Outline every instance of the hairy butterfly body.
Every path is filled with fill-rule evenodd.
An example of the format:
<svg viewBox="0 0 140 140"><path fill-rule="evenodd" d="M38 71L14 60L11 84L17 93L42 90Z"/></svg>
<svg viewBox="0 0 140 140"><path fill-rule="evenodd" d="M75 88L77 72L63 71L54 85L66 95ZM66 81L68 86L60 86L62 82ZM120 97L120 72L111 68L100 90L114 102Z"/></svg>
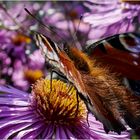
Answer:
<svg viewBox="0 0 140 140"><path fill-rule="evenodd" d="M86 54L74 47L69 47L67 51L62 50L58 45L49 38L41 34L36 34L36 41L38 46L39 46L47 61L56 68L63 74L64 74L69 81L76 87L81 98L86 103L88 110L92 112L98 120L99 120L103 123L105 132L114 131L120 134L122 130L123 132L126 128L122 120L124 120L131 128L135 129L140 126L140 98L134 95L130 90L123 86L119 80L105 68L101 67L95 60L91 60ZM98 44L99 46L102 42Z"/></svg>

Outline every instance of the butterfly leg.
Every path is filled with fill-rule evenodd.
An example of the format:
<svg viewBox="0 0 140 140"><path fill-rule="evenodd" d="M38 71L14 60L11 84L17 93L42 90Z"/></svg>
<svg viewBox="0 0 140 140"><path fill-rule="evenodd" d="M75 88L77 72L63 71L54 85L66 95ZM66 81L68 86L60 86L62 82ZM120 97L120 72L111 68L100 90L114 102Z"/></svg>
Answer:
<svg viewBox="0 0 140 140"><path fill-rule="evenodd" d="M68 81L66 77L60 72L56 69L52 69L51 71L51 75L50 79L52 80L53 73L56 73L58 75L67 82L68 82L68 89L67 93L69 93L72 88L71 84L72 86L73 84L69 81Z"/></svg>
<svg viewBox="0 0 140 140"><path fill-rule="evenodd" d="M50 79L50 93L52 90L52 79L53 73L55 73L59 75L61 77L66 80L70 83L68 89L67 93L69 93L72 88L71 84L73 84L69 81L68 81L66 77L57 70L55 69L51 69L51 70L50 74L51 72ZM76 94L77 104L75 116L77 116L78 112L79 105L78 94L77 92Z"/></svg>
<svg viewBox="0 0 140 140"><path fill-rule="evenodd" d="M86 119L88 126L89 128L90 126L88 119L88 116L90 112L88 111L87 110L87 115Z"/></svg>
<svg viewBox="0 0 140 140"><path fill-rule="evenodd" d="M79 107L79 102L78 97L78 93L76 93L77 104L76 108L75 117L77 116Z"/></svg>
<svg viewBox="0 0 140 140"><path fill-rule="evenodd" d="M93 106L91 103L90 99L79 92L78 93L79 97L83 100L86 106L87 110L87 118L86 118L88 126L90 126L88 120L88 116L90 112L94 114L95 117L96 119L96 115L94 113Z"/></svg>
<svg viewBox="0 0 140 140"><path fill-rule="evenodd" d="M79 97L78 93L76 93L76 97L77 103L75 113L75 118L77 116L79 107L79 102L78 97ZM69 84L69 85L67 93L69 93L71 89L72 89L74 85L69 81L68 80ZM72 87L72 85L73 85L73 86Z"/></svg>
<svg viewBox="0 0 140 140"><path fill-rule="evenodd" d="M52 83L53 73L55 73L64 79L66 79L66 77L57 70L55 69L51 69L50 74L50 91L52 91Z"/></svg>

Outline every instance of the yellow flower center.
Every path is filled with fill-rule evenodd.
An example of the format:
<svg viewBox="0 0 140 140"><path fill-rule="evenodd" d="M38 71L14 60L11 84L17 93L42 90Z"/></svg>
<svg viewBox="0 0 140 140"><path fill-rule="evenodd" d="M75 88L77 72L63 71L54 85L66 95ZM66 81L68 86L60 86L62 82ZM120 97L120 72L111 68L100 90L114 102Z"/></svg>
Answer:
<svg viewBox="0 0 140 140"><path fill-rule="evenodd" d="M76 95L77 93L74 87L70 86L70 85L59 80L52 80L51 84L50 81L51 80L44 79L40 79L42 80L38 80L33 86L32 92L34 97L32 101L38 113L45 118L46 122L46 123L50 123L68 125L75 125L73 126L80 124L80 121L86 118L86 107L84 103L78 98L78 103L77 100Z"/></svg>
<svg viewBox="0 0 140 140"><path fill-rule="evenodd" d="M16 36L12 37L12 41L15 45L19 46L21 43L25 43L29 44L31 41L31 39L29 37L22 34L17 34Z"/></svg>
<svg viewBox="0 0 140 140"><path fill-rule="evenodd" d="M28 69L24 71L24 75L27 80L31 83L33 83L37 80L43 77L43 72L40 70L34 70Z"/></svg>

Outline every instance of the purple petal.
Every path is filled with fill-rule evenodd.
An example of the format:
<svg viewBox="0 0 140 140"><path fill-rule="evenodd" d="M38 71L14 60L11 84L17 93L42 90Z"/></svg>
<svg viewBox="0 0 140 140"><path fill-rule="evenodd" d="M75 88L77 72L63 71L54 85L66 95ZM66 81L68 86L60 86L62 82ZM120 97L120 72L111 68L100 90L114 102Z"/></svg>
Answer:
<svg viewBox="0 0 140 140"><path fill-rule="evenodd" d="M96 4L100 4L104 5L103 4L105 5L108 4L106 5L110 4L114 4L118 3L118 0L86 0L88 1Z"/></svg>
<svg viewBox="0 0 140 140"><path fill-rule="evenodd" d="M20 120L13 120L6 122L3 124L1 124L0 130L1 130L5 127L13 125L20 123L32 123L34 121L32 119L24 120L18 119Z"/></svg>
<svg viewBox="0 0 140 140"><path fill-rule="evenodd" d="M44 127L44 124L40 122L38 122L32 125L31 126L31 127L22 131L17 134L18 135L13 138L15 139L19 138L17 139L26 139L29 138L27 139L32 138L34 139L35 138L41 133L42 129L40 129Z"/></svg>
<svg viewBox="0 0 140 140"><path fill-rule="evenodd" d="M3 113L0 113L0 117L10 117L9 119L5 118L3 120L0 121L0 123L5 123L3 121L7 120L6 121L10 121L14 119L13 117L18 118L19 117L19 118L24 118L24 116L30 116L31 115L34 114L32 111L25 111L25 112L3 112ZM11 118L11 119L10 119Z"/></svg>
<svg viewBox="0 0 140 140"><path fill-rule="evenodd" d="M7 98L19 98L26 99L27 101L28 97L26 96L27 97L23 96L20 96L20 94L18 95L19 94L7 93L3 93L1 94L0 92L0 97Z"/></svg>
<svg viewBox="0 0 140 140"><path fill-rule="evenodd" d="M27 97L29 96L29 94L20 90L17 89L10 86L5 87L7 86L2 86L1 84L0 88L0 92L12 93L15 94L20 97L22 96Z"/></svg>
<svg viewBox="0 0 140 140"><path fill-rule="evenodd" d="M66 133L68 137L68 139L74 140L75 138L75 137L72 133L68 128L65 128Z"/></svg>
<svg viewBox="0 0 140 140"><path fill-rule="evenodd" d="M21 100L22 99L18 98L12 100L9 98L0 98L0 105L8 105L21 106L25 106L23 107L28 106L31 104L29 102Z"/></svg>
<svg viewBox="0 0 140 140"><path fill-rule="evenodd" d="M0 128L0 134L1 132L0 138L7 139L9 138L7 137L9 137L13 134L14 134L19 131L21 131L21 130L26 128L30 126L32 124L24 122L22 123L21 123L14 125L9 126L11 127L7 126L3 128L2 127L2 131Z"/></svg>
<svg viewBox="0 0 140 140"><path fill-rule="evenodd" d="M65 130L62 126L58 126L56 129L55 139L68 139L68 135L67 137Z"/></svg>
<svg viewBox="0 0 140 140"><path fill-rule="evenodd" d="M42 138L47 139L52 139L52 137L54 133L55 130L53 129L55 129L53 124L48 124L46 129L44 131L42 135Z"/></svg>
<svg viewBox="0 0 140 140"><path fill-rule="evenodd" d="M36 131L35 129L31 131L31 130L27 132L30 132L26 134L21 138L24 139L31 139L38 138L39 137L40 139L40 134L41 134L43 130L44 132L45 125L41 124L43 125L39 124L41 125L39 126L40 125L36 126ZM41 138L42 138L42 137L41 136Z"/></svg>
<svg viewBox="0 0 140 140"><path fill-rule="evenodd" d="M32 118L31 120L26 120L20 121L22 120L17 120L11 121L2 125L1 124L0 131L0 135L1 133L0 138L5 138L3 137L7 136L7 134L8 132L6 131L11 131L15 129L13 128L17 129L17 131L21 130L21 127L25 127L31 125L33 122Z"/></svg>
<svg viewBox="0 0 140 140"><path fill-rule="evenodd" d="M29 110L29 107L11 107L5 106L1 106L0 109L0 113L4 111L4 112L7 111L25 111Z"/></svg>

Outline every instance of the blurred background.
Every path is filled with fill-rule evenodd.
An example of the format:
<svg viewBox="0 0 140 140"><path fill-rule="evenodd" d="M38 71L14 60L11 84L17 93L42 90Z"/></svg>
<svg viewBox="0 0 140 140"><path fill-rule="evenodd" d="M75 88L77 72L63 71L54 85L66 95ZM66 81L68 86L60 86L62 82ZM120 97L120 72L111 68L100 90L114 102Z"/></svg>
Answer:
<svg viewBox="0 0 140 140"><path fill-rule="evenodd" d="M44 2L46 1L38 2L9 1L0 1L0 84L9 84L24 90L29 90L31 84L35 82L38 78L47 76L47 64L35 44L33 38L32 31L37 31L42 33L51 38L58 43L62 44L66 42L71 42L74 40L77 45L80 49L85 49L85 46L103 38L114 35L120 33L126 32L135 31L139 32L139 22L140 18L139 15L140 7L138 2L127 2L115 0L91 0L86 1L62 1ZM26 8L34 15L45 24L48 28L43 27L39 22L28 14L24 9Z"/></svg>

